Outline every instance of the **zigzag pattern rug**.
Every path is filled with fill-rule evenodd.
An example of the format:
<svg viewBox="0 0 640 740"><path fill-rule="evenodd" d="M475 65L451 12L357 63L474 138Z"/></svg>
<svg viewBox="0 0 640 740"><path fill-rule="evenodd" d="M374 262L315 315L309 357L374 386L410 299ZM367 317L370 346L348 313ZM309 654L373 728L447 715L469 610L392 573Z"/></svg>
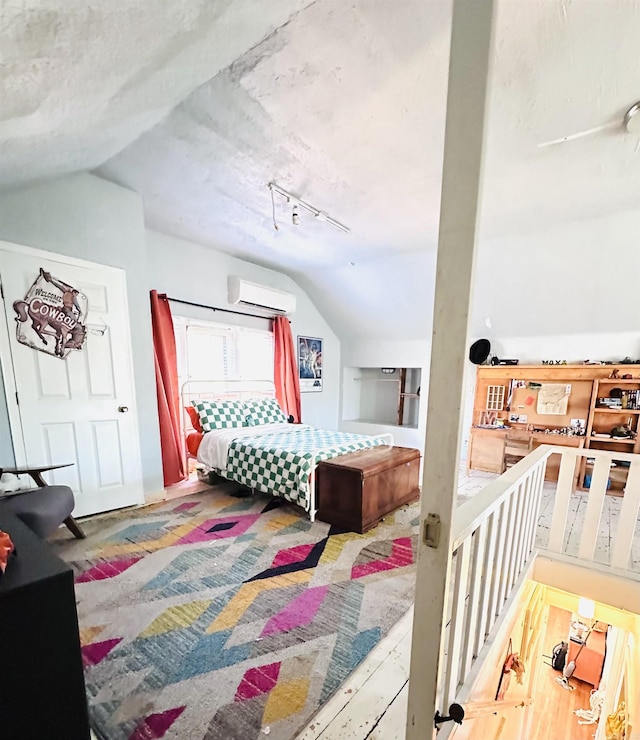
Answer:
<svg viewBox="0 0 640 740"><path fill-rule="evenodd" d="M350 534L321 522L311 523L297 508L266 496L234 498L222 486L185 498L83 522L88 540L71 542L63 532L54 544L59 554L74 566L85 674L92 726L104 740L249 740L269 735L270 740L293 738L411 604L414 584L414 557L418 519L418 504L403 507L366 535Z"/></svg>

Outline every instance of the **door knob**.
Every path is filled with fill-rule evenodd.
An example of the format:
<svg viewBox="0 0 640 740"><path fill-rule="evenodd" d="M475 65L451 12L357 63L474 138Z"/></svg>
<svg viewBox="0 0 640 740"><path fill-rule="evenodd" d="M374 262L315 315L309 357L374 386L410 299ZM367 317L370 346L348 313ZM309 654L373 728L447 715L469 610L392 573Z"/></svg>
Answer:
<svg viewBox="0 0 640 740"><path fill-rule="evenodd" d="M127 406L119 406L118 409L119 412L124 413L128 412L128 410L129 410Z"/></svg>

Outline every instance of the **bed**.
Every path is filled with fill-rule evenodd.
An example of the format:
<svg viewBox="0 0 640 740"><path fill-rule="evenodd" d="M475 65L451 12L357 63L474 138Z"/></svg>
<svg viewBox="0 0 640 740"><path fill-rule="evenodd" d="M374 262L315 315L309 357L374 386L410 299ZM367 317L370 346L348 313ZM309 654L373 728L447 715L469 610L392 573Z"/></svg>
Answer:
<svg viewBox="0 0 640 740"><path fill-rule="evenodd" d="M354 451L380 445L394 445L391 434L372 436L317 429L305 424L290 424L276 403L273 383L266 381L190 381L183 386L182 401L188 419L185 423L187 454L195 458L204 469L257 491L281 497L303 508L313 522L317 509L315 486L315 471L318 463ZM241 406L243 422L241 426L226 426L199 431L190 423L196 418L192 410L196 406L206 408L207 404L233 410L224 412L227 417L236 413L237 405Z"/></svg>

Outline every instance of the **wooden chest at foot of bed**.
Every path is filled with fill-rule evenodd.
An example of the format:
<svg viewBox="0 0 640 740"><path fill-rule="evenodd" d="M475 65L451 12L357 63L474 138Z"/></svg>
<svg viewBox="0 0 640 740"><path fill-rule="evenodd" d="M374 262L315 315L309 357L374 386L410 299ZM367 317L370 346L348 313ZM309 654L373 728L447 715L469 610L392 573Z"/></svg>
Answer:
<svg viewBox="0 0 640 740"><path fill-rule="evenodd" d="M319 463L316 472L316 492L318 499L318 519L353 532L363 533L375 526L387 514L404 504L419 497L419 478L420 452L416 449L400 447L377 446L339 456Z"/></svg>

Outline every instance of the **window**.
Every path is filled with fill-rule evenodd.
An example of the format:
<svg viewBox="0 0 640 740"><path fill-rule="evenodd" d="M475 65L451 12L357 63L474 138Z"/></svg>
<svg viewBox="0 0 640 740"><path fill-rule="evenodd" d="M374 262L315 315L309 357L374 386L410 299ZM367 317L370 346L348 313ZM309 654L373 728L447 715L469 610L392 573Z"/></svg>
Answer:
<svg viewBox="0 0 640 740"><path fill-rule="evenodd" d="M174 317L179 379L180 386L190 380L223 380L234 379L257 380L273 380L274 364L274 350L273 333L267 330L249 329L244 327L223 325L212 322L199 321L181 317Z"/></svg>
<svg viewBox="0 0 640 740"><path fill-rule="evenodd" d="M235 357L236 377L240 379L253 380L273 380L274 374L274 345L273 332L244 329L240 328L235 334Z"/></svg>

